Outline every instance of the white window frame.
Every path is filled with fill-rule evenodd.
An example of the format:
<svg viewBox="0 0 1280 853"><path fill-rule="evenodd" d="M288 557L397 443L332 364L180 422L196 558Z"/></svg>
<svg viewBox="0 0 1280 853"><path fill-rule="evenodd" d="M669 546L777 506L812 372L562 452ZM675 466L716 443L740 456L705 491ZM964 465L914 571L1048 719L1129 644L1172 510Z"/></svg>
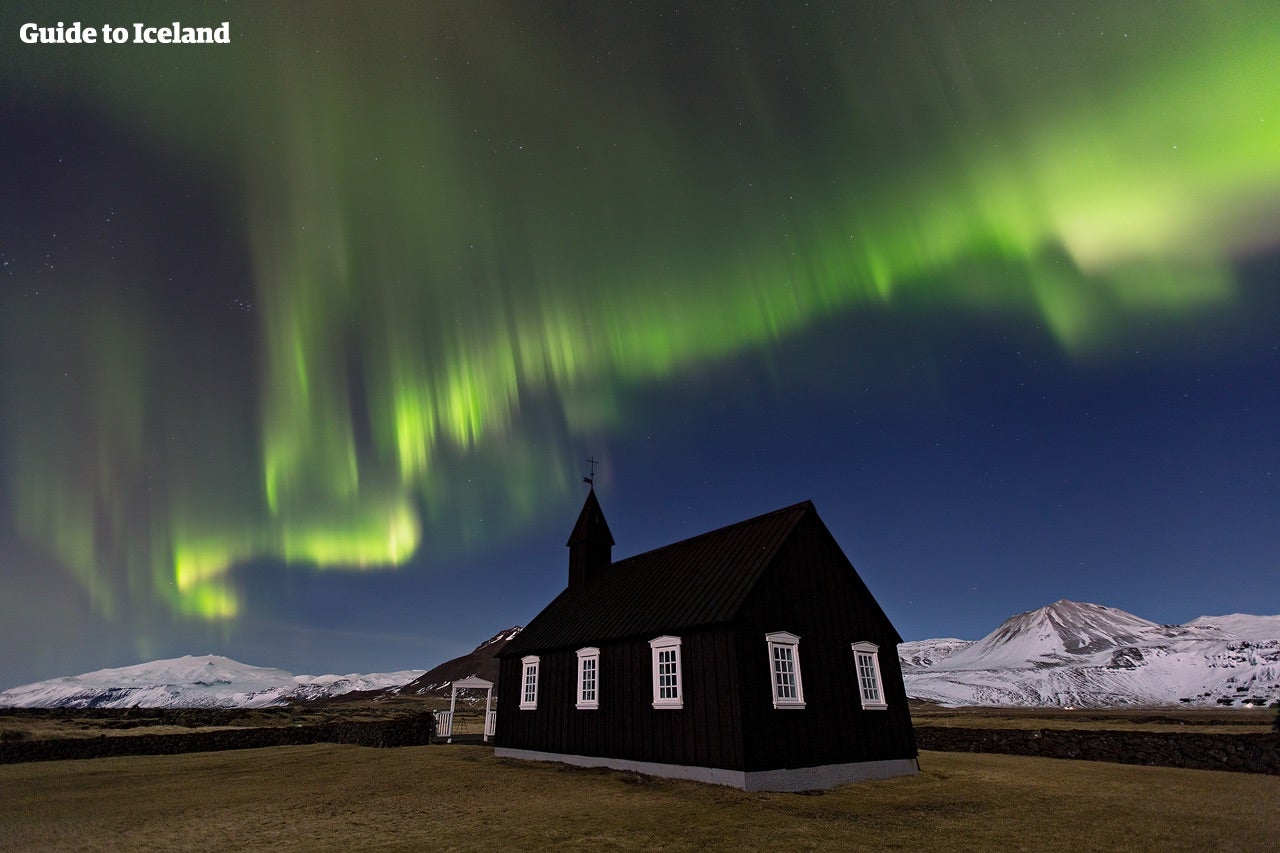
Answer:
<svg viewBox="0 0 1280 853"><path fill-rule="evenodd" d="M786 631L770 632L765 635L768 648L768 658L774 709L803 709L805 704L798 649L799 637ZM794 677L795 696L781 696L780 686L779 658L782 654L789 657Z"/></svg>
<svg viewBox="0 0 1280 853"><path fill-rule="evenodd" d="M576 708L582 710L593 710L599 708L600 672L600 649L593 647L588 647L577 650L578 665L577 670ZM592 675L590 688L591 694L589 698L583 693L586 686L584 678L589 667Z"/></svg>
<svg viewBox="0 0 1280 853"><path fill-rule="evenodd" d="M878 656L878 645L867 641L856 642L851 645L855 658L855 676L859 697L864 710L884 710L888 708L885 696ZM876 698L868 697L866 688L863 683L863 676L862 665L864 660L869 660L874 677L876 693Z"/></svg>
<svg viewBox="0 0 1280 853"><path fill-rule="evenodd" d="M520 710L536 710L539 677L540 661L539 656L532 655L521 658L522 674L520 689L520 701L519 706Z"/></svg>
<svg viewBox="0 0 1280 853"><path fill-rule="evenodd" d="M673 636L662 636L649 641L652 652L652 665L653 709L682 709L683 705L681 638ZM660 679L660 659L664 652L673 652L674 674L674 685L662 685ZM674 687L674 696L661 696L663 686Z"/></svg>

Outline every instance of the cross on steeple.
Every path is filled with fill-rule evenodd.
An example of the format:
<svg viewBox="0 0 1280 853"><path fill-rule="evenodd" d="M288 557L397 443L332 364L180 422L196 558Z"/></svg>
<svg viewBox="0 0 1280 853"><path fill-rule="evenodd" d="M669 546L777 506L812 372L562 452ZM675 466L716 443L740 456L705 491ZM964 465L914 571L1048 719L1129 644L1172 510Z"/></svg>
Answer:
<svg viewBox="0 0 1280 853"><path fill-rule="evenodd" d="M590 472L589 476L583 478L584 482L593 487L595 466L600 462L594 459L593 455L586 460L590 466Z"/></svg>

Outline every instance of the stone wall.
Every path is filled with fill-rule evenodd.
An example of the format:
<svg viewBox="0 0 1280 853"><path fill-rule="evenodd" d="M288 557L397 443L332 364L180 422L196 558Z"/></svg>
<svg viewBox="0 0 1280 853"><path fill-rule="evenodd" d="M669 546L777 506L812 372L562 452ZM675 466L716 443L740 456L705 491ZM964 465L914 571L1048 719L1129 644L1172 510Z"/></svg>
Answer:
<svg viewBox="0 0 1280 853"><path fill-rule="evenodd" d="M0 764L34 761L77 759L129 755L166 754L322 743L334 743L378 747L390 747L429 744L434 733L434 714L426 712L387 720L317 723L170 734L145 734L0 742Z"/></svg>
<svg viewBox="0 0 1280 853"><path fill-rule="evenodd" d="M1225 734L1099 730L1021 730L918 726L914 733L920 750L996 753L1280 775L1280 736L1269 734ZM308 723L300 725L267 726L174 734L147 734L0 742L0 764L33 761L76 759L127 755L164 754L321 743L334 743L381 747L430 744L434 731L434 715L429 712L377 721Z"/></svg>
<svg viewBox="0 0 1280 853"><path fill-rule="evenodd" d="M940 751L999 753L1159 766L1280 774L1280 736L1265 733L1243 734L1078 730L1016 730L921 726L914 729L919 749Z"/></svg>

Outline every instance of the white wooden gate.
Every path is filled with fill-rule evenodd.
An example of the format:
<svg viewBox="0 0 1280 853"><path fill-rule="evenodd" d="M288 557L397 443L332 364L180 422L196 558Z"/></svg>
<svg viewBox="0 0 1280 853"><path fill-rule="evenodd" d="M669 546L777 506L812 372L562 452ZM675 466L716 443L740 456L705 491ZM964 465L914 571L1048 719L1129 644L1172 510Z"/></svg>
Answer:
<svg viewBox="0 0 1280 853"><path fill-rule="evenodd" d="M458 688L469 689L485 689L486 693L483 741L487 741L493 735L496 727L496 711L491 710L493 682L473 676L455 681L452 685L450 708L447 712L442 711L436 713L436 737L451 740Z"/></svg>

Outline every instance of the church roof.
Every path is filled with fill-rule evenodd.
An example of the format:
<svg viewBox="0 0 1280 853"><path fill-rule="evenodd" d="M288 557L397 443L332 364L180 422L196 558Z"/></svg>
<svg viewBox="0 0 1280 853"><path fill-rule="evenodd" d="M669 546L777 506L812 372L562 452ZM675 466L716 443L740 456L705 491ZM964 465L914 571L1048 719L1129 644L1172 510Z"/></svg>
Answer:
<svg viewBox="0 0 1280 853"><path fill-rule="evenodd" d="M766 568L804 516L817 513L810 501L806 501L616 562L585 583L564 589L501 653L502 657L721 623L732 619ZM592 493L577 524L581 526L591 504L600 511ZM570 543L580 534L576 525Z"/></svg>

